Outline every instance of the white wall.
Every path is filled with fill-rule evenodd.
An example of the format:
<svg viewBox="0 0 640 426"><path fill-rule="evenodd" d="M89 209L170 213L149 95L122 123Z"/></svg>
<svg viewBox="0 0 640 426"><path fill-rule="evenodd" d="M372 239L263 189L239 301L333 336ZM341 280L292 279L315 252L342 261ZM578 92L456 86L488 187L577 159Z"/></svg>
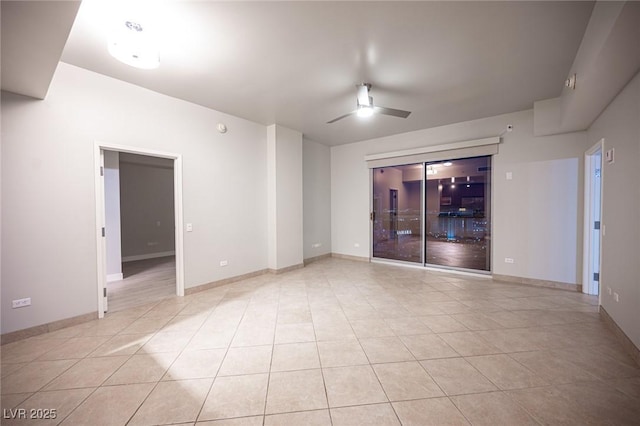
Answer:
<svg viewBox="0 0 640 426"><path fill-rule="evenodd" d="M302 136L300 132L278 125L270 125L267 132L267 145L268 195L267 208L269 212L267 216L268 224L269 269L276 270L303 264L303 169Z"/></svg>
<svg viewBox="0 0 640 426"><path fill-rule="evenodd" d="M124 261L135 260L146 257L151 257L155 254L166 254L175 251L175 218L174 195L174 179L173 160L163 158L161 164L152 164L136 162L137 155L123 154L120 162L121 196L122 240L122 254Z"/></svg>
<svg viewBox="0 0 640 426"><path fill-rule="evenodd" d="M575 284L581 281L582 194L579 183L582 179L582 157L586 148L586 133L582 132L544 137L533 137L533 112L530 110L360 142L331 148L332 215L332 252L361 257L369 257L369 172L364 160L364 155L388 152L458 141L495 136L503 132L508 124L515 126L513 132L506 134L493 161L493 272L497 274L556 281ZM515 264L504 264L504 257L515 258ZM513 172L513 180L507 181L504 174L508 171Z"/></svg>
<svg viewBox="0 0 640 426"><path fill-rule="evenodd" d="M46 100L40 101L2 92L2 333L97 311L94 171L94 140L179 154L183 156L184 223L193 223L193 232L184 234L185 288L266 268L267 236L264 208L267 202L266 169L266 130L264 126L198 106L72 66L60 62ZM32 307L11 310L11 300L31 296ZM223 135L216 131L217 122L224 122L230 131ZM219 267L219 260L229 260L228 267Z"/></svg>
<svg viewBox="0 0 640 426"><path fill-rule="evenodd" d="M331 252L331 155L329 147L307 139L303 139L303 229L304 259L320 256Z"/></svg>
<svg viewBox="0 0 640 426"><path fill-rule="evenodd" d="M104 187L105 209L105 227L106 249L106 265L107 281L121 280L123 278L122 273L121 228L120 209L120 176L119 153L112 151L104 151Z"/></svg>
<svg viewBox="0 0 640 426"><path fill-rule="evenodd" d="M588 132L588 145L592 146L604 137L604 150L615 149L615 162L611 164L604 163L602 175L602 200L603 204L602 221L605 230L602 238L601 283L601 304L637 347L640 347L640 187L640 115L640 73L622 91L591 126ZM615 302L613 298L614 292L619 294L619 302ZM608 287L612 288L612 295L608 295Z"/></svg>
<svg viewBox="0 0 640 426"><path fill-rule="evenodd" d="M266 181L267 185L267 203L265 207L267 223L266 222L267 236L267 247L268 251L267 256L268 267L273 270L277 269L277 254L278 250L277 229L277 199L276 195L277 183L277 150L276 125L267 127L267 146L266 159L267 177Z"/></svg>

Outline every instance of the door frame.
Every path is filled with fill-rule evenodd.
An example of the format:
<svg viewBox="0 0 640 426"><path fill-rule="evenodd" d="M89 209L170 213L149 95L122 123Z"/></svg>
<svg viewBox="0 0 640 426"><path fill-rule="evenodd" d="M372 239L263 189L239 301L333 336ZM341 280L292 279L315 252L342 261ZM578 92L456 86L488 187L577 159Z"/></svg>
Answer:
<svg viewBox="0 0 640 426"><path fill-rule="evenodd" d="M585 152L584 157L584 210L583 233L583 263L582 292L588 294L594 294L594 288L593 280L589 279L593 275L592 262L592 250L593 246L592 229L591 225L594 221L593 200L593 180L590 171L596 167L596 154L600 152L600 205L598 206L601 225L599 236L599 242L600 250L598 264L598 270L600 274L598 284L598 294L599 300L602 293L602 280L601 267L602 257L603 215L602 203L603 195L603 182L604 178L603 167L604 143L604 137L598 141L598 142Z"/></svg>
<svg viewBox="0 0 640 426"><path fill-rule="evenodd" d="M113 151L172 159L174 164L174 193L175 227L176 275L176 296L184 296L184 249L183 212L182 181L182 155L126 145L113 144L94 141L94 161L95 165L94 176L95 182L96 234L98 316L104 318L104 298L103 293L106 283L106 239L102 234L102 229L105 225L105 205L103 177L101 173L103 150Z"/></svg>

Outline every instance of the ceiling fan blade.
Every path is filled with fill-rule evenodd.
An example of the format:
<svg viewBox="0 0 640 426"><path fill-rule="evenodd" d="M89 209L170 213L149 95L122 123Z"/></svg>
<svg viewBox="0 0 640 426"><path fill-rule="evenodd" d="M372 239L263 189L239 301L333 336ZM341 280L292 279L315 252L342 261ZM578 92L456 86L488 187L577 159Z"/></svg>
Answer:
<svg viewBox="0 0 640 426"><path fill-rule="evenodd" d="M402 118L406 118L412 113L409 111L401 110L390 108L375 106L374 107L374 112L380 114L393 116Z"/></svg>
<svg viewBox="0 0 640 426"><path fill-rule="evenodd" d="M357 111L353 111L351 112L346 114L338 117L332 120L327 122L327 124L331 124L347 117L355 114L356 112Z"/></svg>

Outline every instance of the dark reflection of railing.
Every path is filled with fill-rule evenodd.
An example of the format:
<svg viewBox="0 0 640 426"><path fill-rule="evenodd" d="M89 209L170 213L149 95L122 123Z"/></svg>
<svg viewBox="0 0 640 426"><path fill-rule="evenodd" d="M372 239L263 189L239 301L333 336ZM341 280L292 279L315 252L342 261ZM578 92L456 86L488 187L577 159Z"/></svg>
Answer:
<svg viewBox="0 0 640 426"><path fill-rule="evenodd" d="M471 242L478 241L483 241L488 234L488 223L485 217L474 217L473 212L465 213L467 214L463 215L452 213L446 214L430 215L427 228L427 236L438 239L446 239L450 241L467 241Z"/></svg>

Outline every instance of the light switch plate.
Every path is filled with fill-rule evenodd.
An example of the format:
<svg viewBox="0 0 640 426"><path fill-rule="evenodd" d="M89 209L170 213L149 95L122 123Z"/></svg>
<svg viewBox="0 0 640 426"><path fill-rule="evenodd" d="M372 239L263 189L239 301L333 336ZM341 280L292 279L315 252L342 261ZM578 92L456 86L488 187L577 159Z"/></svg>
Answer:
<svg viewBox="0 0 640 426"><path fill-rule="evenodd" d="M608 164L613 164L615 161L614 148L611 148L605 152L605 159Z"/></svg>

